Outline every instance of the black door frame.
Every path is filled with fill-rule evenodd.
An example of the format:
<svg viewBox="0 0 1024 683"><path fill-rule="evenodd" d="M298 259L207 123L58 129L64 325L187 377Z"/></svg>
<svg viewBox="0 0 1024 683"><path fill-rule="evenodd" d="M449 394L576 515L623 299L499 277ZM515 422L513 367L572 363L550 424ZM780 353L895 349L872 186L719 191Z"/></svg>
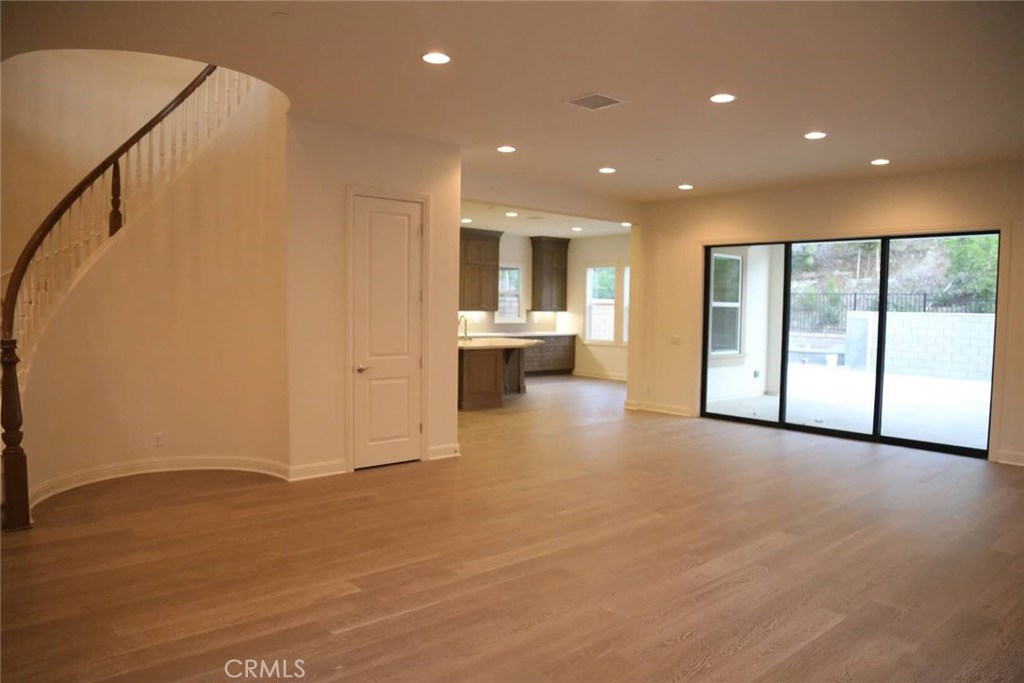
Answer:
<svg viewBox="0 0 1024 683"><path fill-rule="evenodd" d="M999 260L1003 242L1001 229L991 229L930 232L876 236L853 236L833 238L759 242L727 243L704 246L704 283L702 356L700 414L703 417L862 441L866 441L984 459L988 459L990 432L986 440L986 448L981 449L882 435L881 431L888 296L890 242L894 240L946 237L996 235L1000 240L997 254L995 316L993 331L993 365L991 370L989 400L989 433L991 428L995 362L995 347L999 322L998 315L999 293ZM796 424L786 422L792 259L793 244L863 241L880 241L879 303L872 433L868 434L835 429ZM733 247L770 246L784 245L784 257L781 356L780 363L779 414L775 421L709 412L707 408L708 364L710 351L711 277L712 251L717 248Z"/></svg>

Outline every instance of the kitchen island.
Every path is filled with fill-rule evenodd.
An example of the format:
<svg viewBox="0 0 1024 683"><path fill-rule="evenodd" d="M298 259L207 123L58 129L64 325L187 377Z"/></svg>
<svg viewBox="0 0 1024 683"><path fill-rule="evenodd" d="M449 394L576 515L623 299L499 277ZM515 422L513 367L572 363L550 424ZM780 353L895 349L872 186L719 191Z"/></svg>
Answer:
<svg viewBox="0 0 1024 683"><path fill-rule="evenodd" d="M526 365L523 359L523 349L545 343L541 340L503 337L459 338L459 379L458 406L460 410L470 410L499 407L503 404L503 396L507 393L526 393L525 376Z"/></svg>

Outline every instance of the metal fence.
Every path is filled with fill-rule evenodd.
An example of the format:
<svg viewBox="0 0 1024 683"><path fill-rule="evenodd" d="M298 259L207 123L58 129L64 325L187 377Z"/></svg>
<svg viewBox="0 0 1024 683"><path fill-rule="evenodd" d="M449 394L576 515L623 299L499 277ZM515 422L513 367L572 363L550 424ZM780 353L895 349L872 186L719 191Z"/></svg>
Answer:
<svg viewBox="0 0 1024 683"><path fill-rule="evenodd" d="M790 303L790 332L845 334L846 320L848 311L878 311L878 293L792 293ZM889 293L887 299L889 312L945 313L986 313L991 314L995 312L995 300L991 298L973 297L960 297L955 299L923 293Z"/></svg>

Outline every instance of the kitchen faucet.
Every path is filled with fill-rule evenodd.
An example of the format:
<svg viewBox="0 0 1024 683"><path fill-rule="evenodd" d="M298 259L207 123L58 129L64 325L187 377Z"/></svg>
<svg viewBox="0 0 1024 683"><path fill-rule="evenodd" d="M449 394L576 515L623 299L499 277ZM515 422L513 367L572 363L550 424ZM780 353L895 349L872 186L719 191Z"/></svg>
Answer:
<svg viewBox="0 0 1024 683"><path fill-rule="evenodd" d="M462 327L462 332L460 338L467 341L471 340L471 338L468 334L468 320L465 315L460 315L458 319L458 324Z"/></svg>

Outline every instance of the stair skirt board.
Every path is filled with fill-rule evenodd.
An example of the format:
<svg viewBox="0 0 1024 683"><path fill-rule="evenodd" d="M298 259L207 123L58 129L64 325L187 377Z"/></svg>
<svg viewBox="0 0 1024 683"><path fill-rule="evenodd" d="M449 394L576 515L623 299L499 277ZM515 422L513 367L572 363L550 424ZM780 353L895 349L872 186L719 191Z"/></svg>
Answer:
<svg viewBox="0 0 1024 683"><path fill-rule="evenodd" d="M29 492L30 508L52 496L85 485L133 475L177 471L219 470L251 472L270 476L289 482L340 474L348 471L341 460L336 460L293 466L278 462L263 459L225 456L187 456L175 458L147 459L99 466L55 477L32 487Z"/></svg>

